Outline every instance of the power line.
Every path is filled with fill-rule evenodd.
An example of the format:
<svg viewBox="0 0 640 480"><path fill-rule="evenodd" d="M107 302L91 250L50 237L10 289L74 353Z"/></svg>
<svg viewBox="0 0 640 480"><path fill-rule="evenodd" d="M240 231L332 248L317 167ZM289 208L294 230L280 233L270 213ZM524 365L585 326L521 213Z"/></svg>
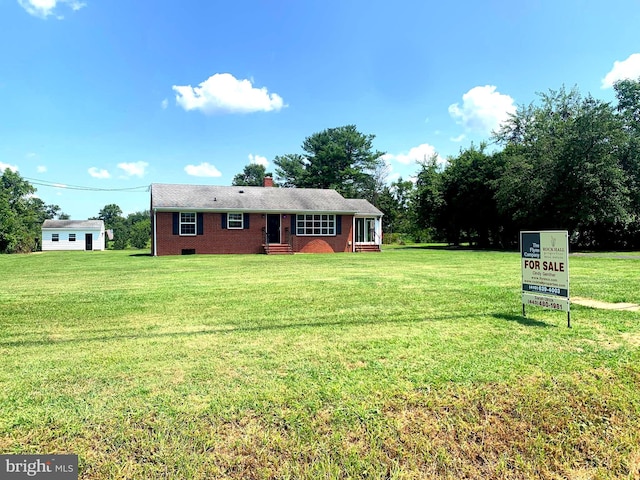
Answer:
<svg viewBox="0 0 640 480"><path fill-rule="evenodd" d="M137 193L148 192L150 188L150 185L122 188L106 188L90 187L75 185L64 184L59 182L52 182L26 177L22 177L26 180L35 185L47 187L58 188L72 190L92 191L115 192L126 192Z"/></svg>

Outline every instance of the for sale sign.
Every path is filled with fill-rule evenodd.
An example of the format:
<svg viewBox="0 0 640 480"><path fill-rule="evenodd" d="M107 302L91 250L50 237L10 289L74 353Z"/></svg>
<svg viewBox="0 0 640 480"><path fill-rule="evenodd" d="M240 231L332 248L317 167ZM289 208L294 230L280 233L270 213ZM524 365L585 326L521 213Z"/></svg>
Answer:
<svg viewBox="0 0 640 480"><path fill-rule="evenodd" d="M569 279L568 256L568 231L526 231L521 233L520 239L522 270L522 298L523 306L529 305L569 312Z"/></svg>

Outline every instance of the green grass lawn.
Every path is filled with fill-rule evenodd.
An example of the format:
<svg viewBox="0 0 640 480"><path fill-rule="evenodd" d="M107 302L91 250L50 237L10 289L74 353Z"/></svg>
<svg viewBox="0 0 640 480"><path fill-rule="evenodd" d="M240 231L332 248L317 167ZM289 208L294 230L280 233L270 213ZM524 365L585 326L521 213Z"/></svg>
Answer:
<svg viewBox="0 0 640 480"><path fill-rule="evenodd" d="M640 474L640 313L572 307L572 329L566 328L566 314L530 308L526 319L521 316L519 254L410 248L388 248L380 254L200 256L154 257L123 252L55 252L0 257L0 453L78 453L81 479L330 478L638 478ZM583 256L570 258L571 294L604 301L640 303L640 259Z"/></svg>

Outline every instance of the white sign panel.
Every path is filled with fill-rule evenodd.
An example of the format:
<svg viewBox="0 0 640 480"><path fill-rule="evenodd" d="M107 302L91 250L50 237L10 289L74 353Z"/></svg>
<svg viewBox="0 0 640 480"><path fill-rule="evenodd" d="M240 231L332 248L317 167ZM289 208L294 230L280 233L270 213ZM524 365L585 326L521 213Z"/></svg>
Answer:
<svg viewBox="0 0 640 480"><path fill-rule="evenodd" d="M520 234L521 257L522 267L522 301L524 306L529 305L569 312L569 277L568 254L568 231L527 231Z"/></svg>

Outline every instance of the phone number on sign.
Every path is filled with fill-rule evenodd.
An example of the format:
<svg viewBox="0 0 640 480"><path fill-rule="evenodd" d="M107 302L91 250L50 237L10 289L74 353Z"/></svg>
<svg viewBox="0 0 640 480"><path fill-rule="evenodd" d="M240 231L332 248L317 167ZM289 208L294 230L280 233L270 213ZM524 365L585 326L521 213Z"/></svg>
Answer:
<svg viewBox="0 0 640 480"><path fill-rule="evenodd" d="M534 285L528 285L528 290L531 291L536 291L542 293L548 293L553 294L560 295L561 291L561 289L559 288Z"/></svg>
<svg viewBox="0 0 640 480"><path fill-rule="evenodd" d="M526 303L530 305L558 310L563 310L563 305L555 302L551 300L547 300L536 298L532 299L527 299Z"/></svg>

